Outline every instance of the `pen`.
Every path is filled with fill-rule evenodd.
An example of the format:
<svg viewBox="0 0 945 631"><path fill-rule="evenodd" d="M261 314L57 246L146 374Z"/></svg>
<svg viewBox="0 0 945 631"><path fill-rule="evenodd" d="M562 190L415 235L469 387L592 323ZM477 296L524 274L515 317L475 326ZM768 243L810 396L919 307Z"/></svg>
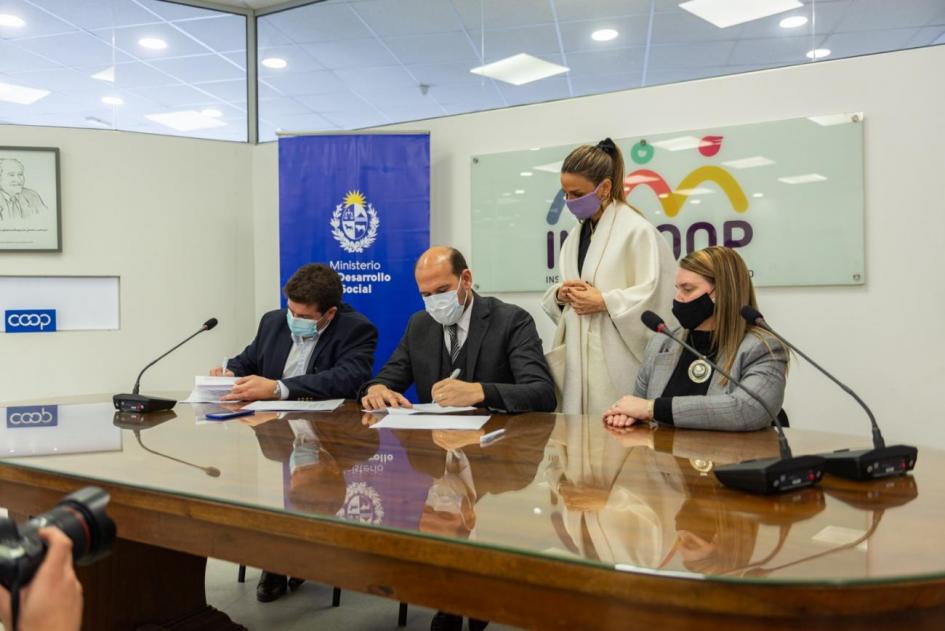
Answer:
<svg viewBox="0 0 945 631"><path fill-rule="evenodd" d="M501 439L505 436L506 430L502 428L489 433L482 436L479 441L481 446L486 446L496 441Z"/></svg>
<svg viewBox="0 0 945 631"><path fill-rule="evenodd" d="M450 375L449 379L455 379L460 375L461 371L459 368L455 368Z"/></svg>
<svg viewBox="0 0 945 631"><path fill-rule="evenodd" d="M227 364L228 360L226 356L224 356L222 362L222 370L221 375L224 376L227 370Z"/></svg>

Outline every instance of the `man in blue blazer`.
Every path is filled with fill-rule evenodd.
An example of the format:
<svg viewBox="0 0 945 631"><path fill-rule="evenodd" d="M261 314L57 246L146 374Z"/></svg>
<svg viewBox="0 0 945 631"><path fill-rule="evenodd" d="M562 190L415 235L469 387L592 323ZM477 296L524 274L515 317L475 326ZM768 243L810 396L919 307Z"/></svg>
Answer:
<svg viewBox="0 0 945 631"><path fill-rule="evenodd" d="M233 375L241 377L225 399L247 401L266 399L311 399L356 398L360 385L370 377L378 331L365 316L342 302L342 284L339 275L328 266L321 264L307 264L298 269L289 280L284 289L288 308L268 312L262 317L256 337L241 354L229 360L225 367L216 367L210 373L216 375ZM270 602L284 595L289 588L296 589L303 581L263 570L257 588L257 601Z"/></svg>
<svg viewBox="0 0 945 631"><path fill-rule="evenodd" d="M296 271L284 287L288 308L268 312L262 317L256 337L240 354L227 362L226 371L219 367L212 370L211 374L241 376L225 399L248 401L272 399L311 399L356 398L360 384L370 378L378 331L365 316L342 302L342 284L338 274L324 264L307 264Z"/></svg>

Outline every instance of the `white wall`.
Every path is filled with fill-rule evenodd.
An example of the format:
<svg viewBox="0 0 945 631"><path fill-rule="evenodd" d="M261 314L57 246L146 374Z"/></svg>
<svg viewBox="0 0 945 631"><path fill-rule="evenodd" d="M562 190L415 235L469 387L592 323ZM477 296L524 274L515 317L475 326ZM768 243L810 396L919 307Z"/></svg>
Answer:
<svg viewBox="0 0 945 631"><path fill-rule="evenodd" d="M248 177L253 152L250 145L93 130L0 126L1 145L61 147L61 165L63 252L59 254L0 253L0 275L120 275L121 329L117 331L0 335L0 403L49 395L129 391L140 368L215 315L221 325L190 342L150 370L143 378L143 392L189 388L195 372L203 373L225 354L240 351L255 327L252 310L254 289L251 182Z"/></svg>
<svg viewBox="0 0 945 631"><path fill-rule="evenodd" d="M945 447L945 421L941 420L939 390L945 374L945 331L941 326L945 297L940 272L945 221L945 194L940 184L945 166L945 125L943 121L945 46L941 46L617 93L406 124L401 129L430 129L432 148L432 240L470 252L470 156L534 146L592 142L606 136L621 137L850 111L865 111L867 284L859 287L773 288L760 290L759 300L766 316L790 339L802 345L865 397L886 429L887 439ZM786 406L794 427L868 435L866 421L854 402L807 367L795 362L790 373ZM262 145L254 157L257 226L271 226L277 217L275 145ZM278 286L277 233L269 227L257 233L257 313L276 305L277 294L259 290ZM508 294L500 297L525 306L534 316L547 345L552 326L538 307L538 294ZM797 243L801 255L806 244Z"/></svg>

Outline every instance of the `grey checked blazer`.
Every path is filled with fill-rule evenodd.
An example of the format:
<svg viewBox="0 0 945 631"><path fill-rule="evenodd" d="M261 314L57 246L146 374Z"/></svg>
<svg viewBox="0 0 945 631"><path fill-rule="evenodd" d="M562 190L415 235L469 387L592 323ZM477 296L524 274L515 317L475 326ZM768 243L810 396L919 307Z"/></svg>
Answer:
<svg viewBox="0 0 945 631"><path fill-rule="evenodd" d="M672 397L673 422L676 427L705 430L748 431L763 429L771 425L770 417L754 399L730 382L724 386L719 384L720 375L714 370L706 396L688 396ZM783 404L788 354L778 340L767 334L764 341L752 333L748 333L740 345L730 373L761 398L775 416ZM654 400L661 396L681 356L682 347L663 335L655 335L645 348L643 365L637 376L634 396ZM679 329L673 332L678 338L684 331ZM724 368L724 357L717 362Z"/></svg>

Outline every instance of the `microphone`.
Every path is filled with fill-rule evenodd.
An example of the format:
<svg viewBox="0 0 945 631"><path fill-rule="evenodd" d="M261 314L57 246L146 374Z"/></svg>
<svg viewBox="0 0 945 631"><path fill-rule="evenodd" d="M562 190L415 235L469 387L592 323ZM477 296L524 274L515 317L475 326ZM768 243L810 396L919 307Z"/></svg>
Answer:
<svg viewBox="0 0 945 631"><path fill-rule="evenodd" d="M905 445L886 446L880 429L871 410L861 398L850 388L841 382L824 368L770 327L760 312L746 304L740 311L743 318L751 325L757 326L767 331L788 347L794 351L848 394L865 410L871 423L873 443L873 449L855 450L843 449L821 455L826 459L825 471L838 477L854 480L867 480L904 474L913 469L917 458L917 447Z"/></svg>
<svg viewBox="0 0 945 631"><path fill-rule="evenodd" d="M140 382L142 376L146 370L200 333L213 329L218 323L217 318L211 318L204 323L200 329L145 366L138 375L131 394L117 394L113 396L113 402L115 409L122 411L139 412L146 413L171 409L176 403L176 400L148 396L139 394Z"/></svg>
<svg viewBox="0 0 945 631"><path fill-rule="evenodd" d="M215 467L203 467L153 450L144 445L140 437L140 430L135 429L134 434L136 439L141 448L147 452L182 464L202 470L210 477L220 477L221 473L220 470Z"/></svg>
<svg viewBox="0 0 945 631"><path fill-rule="evenodd" d="M651 311L645 311L640 318L647 327L668 337L705 362L757 402L771 419L778 433L780 458L755 459L717 467L713 470L719 482L728 487L744 491L765 494L783 492L816 484L822 477L824 462L824 457L815 455L793 456L782 426L775 415L770 411L761 398L725 371L714 362L684 341L674 336L661 318Z"/></svg>

